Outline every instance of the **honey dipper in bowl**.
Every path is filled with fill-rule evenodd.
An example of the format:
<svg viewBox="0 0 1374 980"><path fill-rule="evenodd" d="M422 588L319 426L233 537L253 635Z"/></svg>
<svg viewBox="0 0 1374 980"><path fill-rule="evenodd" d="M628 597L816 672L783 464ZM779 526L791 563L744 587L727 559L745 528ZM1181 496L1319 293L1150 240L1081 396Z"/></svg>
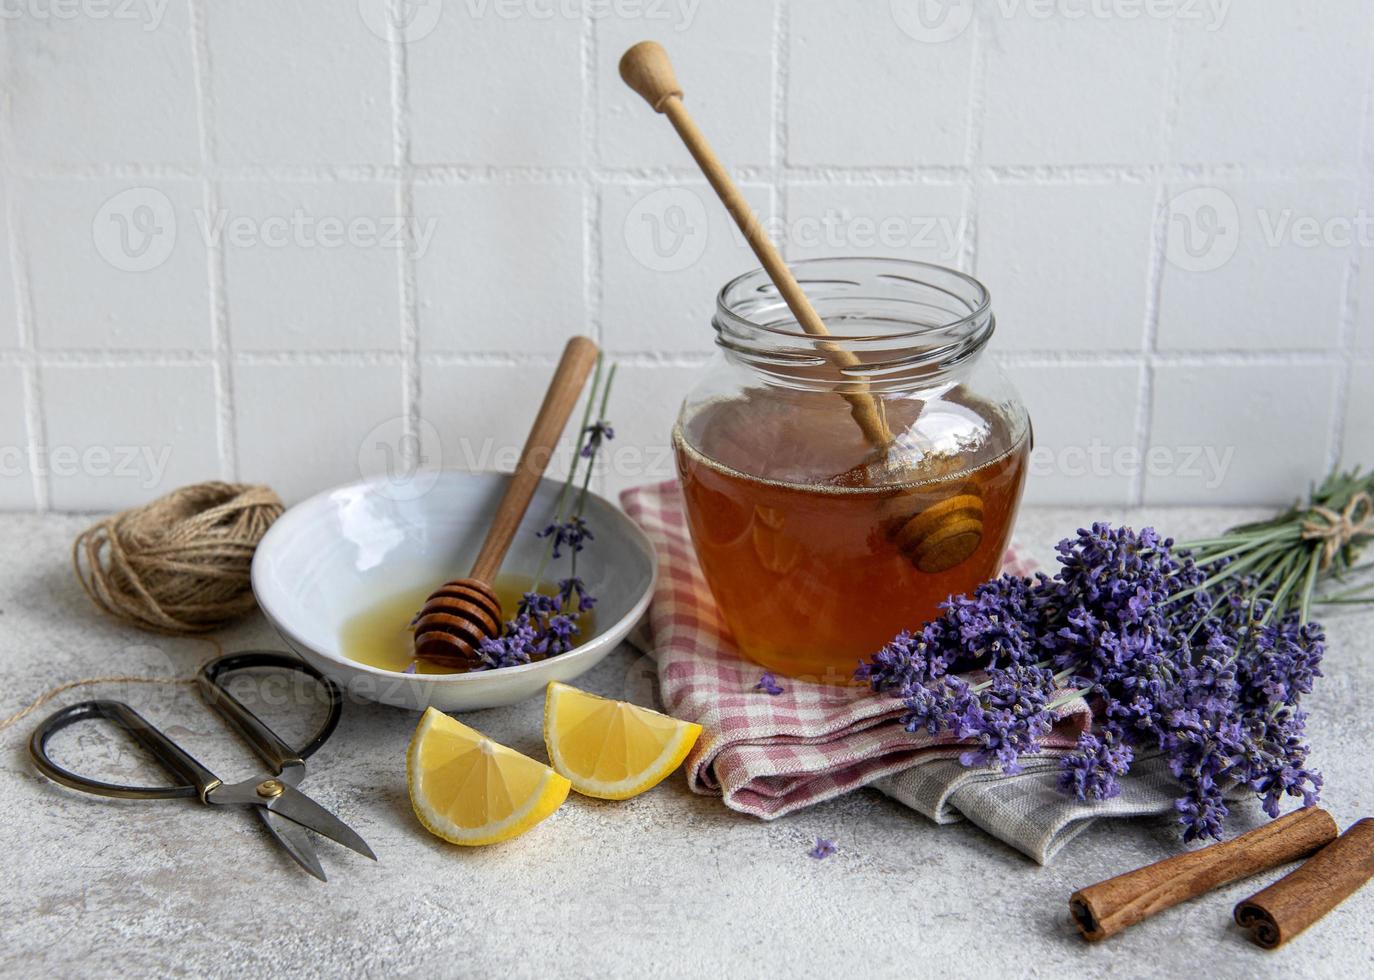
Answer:
<svg viewBox="0 0 1374 980"><path fill-rule="evenodd" d="M505 617L500 602L491 585L499 570L598 355L597 345L587 337L576 336L568 341L483 543L467 577L446 582L429 596L414 621L414 651L418 659L447 667L465 669L478 664L481 641L500 636Z"/></svg>
<svg viewBox="0 0 1374 980"><path fill-rule="evenodd" d="M665 49L654 41L643 41L626 50L618 66L622 79L658 113L666 115L707 180L727 210L798 323L807 334L822 339L830 336L829 330L684 105L682 90ZM937 573L950 569L971 557L983 539L983 501L976 481L969 481L925 504L920 493L903 493L900 505L908 509L887 522L889 533L920 572ZM834 342L817 340L817 351L846 381L842 396L849 404L852 416L872 450L870 458L835 478L837 485L877 485L872 481L910 470L911 458L889 428L882 406L862 378L866 365L856 354ZM924 480L941 474L924 470L919 476ZM921 509L912 515L909 508L914 502Z"/></svg>

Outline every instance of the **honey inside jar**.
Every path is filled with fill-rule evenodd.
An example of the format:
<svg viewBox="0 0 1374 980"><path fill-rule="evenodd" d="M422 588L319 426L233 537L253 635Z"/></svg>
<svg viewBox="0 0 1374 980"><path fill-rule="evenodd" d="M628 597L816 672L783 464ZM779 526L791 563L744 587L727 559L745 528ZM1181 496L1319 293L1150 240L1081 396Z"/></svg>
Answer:
<svg viewBox="0 0 1374 980"><path fill-rule="evenodd" d="M677 424L673 441L693 542L707 582L740 651L771 671L828 683L848 682L860 659L870 656L902 629L914 629L937 614L939 602L996 574L1010 536L1025 475L1029 438L1023 415L1006 416L968 393L947 393L933 404L901 399L883 403L888 425L901 441L899 458L881 464L862 441L844 403L832 392L746 392L740 396L703 403Z"/></svg>

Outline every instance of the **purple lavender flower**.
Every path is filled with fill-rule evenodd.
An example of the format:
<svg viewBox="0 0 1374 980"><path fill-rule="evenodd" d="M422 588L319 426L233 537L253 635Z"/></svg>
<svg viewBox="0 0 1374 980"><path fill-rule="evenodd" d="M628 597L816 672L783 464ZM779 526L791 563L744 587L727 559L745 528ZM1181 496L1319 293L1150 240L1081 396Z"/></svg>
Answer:
<svg viewBox="0 0 1374 980"><path fill-rule="evenodd" d="M496 669L529 663L540 655L540 635L529 616L521 614L506 623L501 637L484 639L479 646L480 669Z"/></svg>
<svg viewBox="0 0 1374 980"><path fill-rule="evenodd" d="M775 676L770 672L764 672L754 687L754 690L764 692L771 696L776 696L781 694L785 691L781 686L777 684Z"/></svg>
<svg viewBox="0 0 1374 980"><path fill-rule="evenodd" d="M1133 749L1122 743L1120 734L1109 728L1099 736L1090 732L1085 733L1080 737L1076 750L1062 758L1059 782L1060 790L1081 800L1106 800L1116 796L1120 793L1119 777L1127 773L1133 757Z"/></svg>
<svg viewBox="0 0 1374 980"><path fill-rule="evenodd" d="M545 632L540 642L541 646L541 652L546 656L553 656L566 652L571 649L574 643L573 639L580 631L573 618L567 615L559 614L549 618L545 627Z"/></svg>
<svg viewBox="0 0 1374 980"><path fill-rule="evenodd" d="M1039 739L1048 734L1053 724L1053 712L1046 707L1054 692L1053 675L1045 668L1014 664L1005 668L989 667L987 687L975 697L966 692L944 718L945 727L955 732L959 738L972 741L975 747L959 756L964 766L984 765L995 761L1008 775L1021 772L1019 757L1039 751Z"/></svg>
<svg viewBox="0 0 1374 980"><path fill-rule="evenodd" d="M1218 836L1227 811L1225 791L1238 783L1254 790L1272 815L1283 795L1314 802L1321 777L1306 768L1305 717L1296 705L1318 675L1325 644L1321 628L1292 614L1269 623L1268 602L1252 600L1254 582L1216 594L1204 586L1227 559L1203 569L1150 528L1139 531L1098 523L1059 543L1059 573L1026 579L1003 576L942 604L940 617L915 633L903 632L859 667L856 677L905 701L904 723L910 731L951 732L970 745L960 760L969 766L994 762L1010 773L1018 770L1020 756L1038 751L1068 687L1093 704L1098 724L1061 763L1060 789L1084 800L1102 800L1117 794L1140 745L1158 746L1183 792L1176 804L1187 839ZM976 667L982 675L958 675Z"/></svg>
<svg viewBox="0 0 1374 980"><path fill-rule="evenodd" d="M562 601L559 595L547 595L536 592L524 592L517 606L517 615L528 617L537 617L560 613L562 608Z"/></svg>
<svg viewBox="0 0 1374 980"><path fill-rule="evenodd" d="M574 605L573 600L576 596L575 608L579 614L589 611L595 607L596 597L590 594L582 580L577 577L570 577L559 581L558 587L563 609L571 609Z"/></svg>
<svg viewBox="0 0 1374 980"><path fill-rule="evenodd" d="M608 421L600 420L587 427L584 431L587 435L587 439L581 450L580 455L584 458L590 459L595 455L604 441L614 440L614 430Z"/></svg>
<svg viewBox="0 0 1374 980"><path fill-rule="evenodd" d="M542 538L552 538L552 559L560 559L563 547L568 547L575 553L582 551L585 541L593 540L594 536L581 515L575 515L566 521L551 523L535 534Z"/></svg>
<svg viewBox="0 0 1374 980"><path fill-rule="evenodd" d="M832 840L824 838L818 838L815 844L808 852L808 856L817 860L823 860L836 853L837 849L835 844Z"/></svg>

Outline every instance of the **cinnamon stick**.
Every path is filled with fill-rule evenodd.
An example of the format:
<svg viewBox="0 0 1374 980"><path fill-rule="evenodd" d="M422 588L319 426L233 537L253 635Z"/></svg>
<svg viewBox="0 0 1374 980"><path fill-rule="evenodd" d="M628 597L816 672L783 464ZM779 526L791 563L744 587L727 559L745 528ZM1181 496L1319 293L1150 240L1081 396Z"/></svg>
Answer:
<svg viewBox="0 0 1374 980"><path fill-rule="evenodd" d="M1266 949L1275 949L1305 929L1374 877L1374 819L1364 818L1355 823L1343 834L1290 874L1237 905L1234 912L1235 920L1241 927L1249 929L1252 941Z"/></svg>
<svg viewBox="0 0 1374 980"><path fill-rule="evenodd" d="M1085 939L1098 942L1154 914L1220 886L1309 855L1336 839L1339 831L1329 813L1318 808L1302 808L1229 841L1181 854L1081 889L1070 896L1070 914Z"/></svg>

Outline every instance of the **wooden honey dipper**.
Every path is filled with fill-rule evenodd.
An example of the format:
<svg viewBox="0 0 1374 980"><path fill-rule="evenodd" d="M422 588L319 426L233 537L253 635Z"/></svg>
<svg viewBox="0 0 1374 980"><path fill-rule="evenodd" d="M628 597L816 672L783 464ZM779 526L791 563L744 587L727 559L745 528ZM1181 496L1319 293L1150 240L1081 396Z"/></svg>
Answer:
<svg viewBox="0 0 1374 980"><path fill-rule="evenodd" d="M587 337L575 336L568 341L483 543L467 577L447 582L430 595L414 621L414 650L417 658L447 667L468 668L477 664L482 640L500 636L505 617L500 602L490 584L496 576L598 355L597 345Z"/></svg>
<svg viewBox="0 0 1374 980"><path fill-rule="evenodd" d="M814 337L830 337L830 332L683 103L683 93L666 50L655 41L642 41L627 49L619 63L620 76L657 112L666 115L803 330ZM972 555L983 538L983 503L975 485L969 485L959 494L934 504L892 528L893 538L921 572L936 573L954 567ZM889 453L894 440L881 407L863 382L854 381L854 389L842 392L854 419L874 451L875 461L855 467L845 477L870 471L875 467L892 467ZM842 376L863 366L859 356L833 342L821 341L817 348Z"/></svg>

